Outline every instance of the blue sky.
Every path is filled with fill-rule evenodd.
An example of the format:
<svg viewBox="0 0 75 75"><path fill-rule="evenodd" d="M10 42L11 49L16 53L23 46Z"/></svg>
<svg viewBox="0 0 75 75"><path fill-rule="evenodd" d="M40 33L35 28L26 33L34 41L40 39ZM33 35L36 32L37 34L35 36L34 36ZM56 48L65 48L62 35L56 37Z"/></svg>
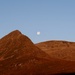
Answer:
<svg viewBox="0 0 75 75"><path fill-rule="evenodd" d="M24 34L26 35L35 43L48 40L61 40L74 41L75 43L75 0L0 0L0 38L1 38L5 35L12 31L17 29L18 30L19 30ZM38 30L39 32L40 30L41 34L39 36L36 34Z"/></svg>

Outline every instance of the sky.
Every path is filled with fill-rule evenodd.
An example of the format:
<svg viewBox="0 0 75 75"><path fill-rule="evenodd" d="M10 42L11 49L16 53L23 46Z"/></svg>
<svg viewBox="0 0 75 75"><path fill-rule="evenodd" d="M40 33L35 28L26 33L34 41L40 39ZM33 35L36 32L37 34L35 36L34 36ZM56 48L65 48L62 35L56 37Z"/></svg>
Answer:
<svg viewBox="0 0 75 75"><path fill-rule="evenodd" d="M75 0L0 0L0 38L1 38L12 31L17 30L21 31L24 35L26 35L35 43L51 40L62 40L71 41L75 42ZM37 33L40 32L40 33L38 36Z"/></svg>

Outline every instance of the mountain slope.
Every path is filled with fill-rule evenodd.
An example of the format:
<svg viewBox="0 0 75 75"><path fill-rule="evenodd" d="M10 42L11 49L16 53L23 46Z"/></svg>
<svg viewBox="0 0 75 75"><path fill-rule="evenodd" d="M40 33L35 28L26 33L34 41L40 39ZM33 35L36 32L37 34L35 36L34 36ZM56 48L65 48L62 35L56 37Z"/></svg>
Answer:
<svg viewBox="0 0 75 75"><path fill-rule="evenodd" d="M62 59L66 60L75 61L75 43L74 42L62 41L46 41L48 42L44 42L36 44L36 46L37 46L51 56L51 57L56 58Z"/></svg>
<svg viewBox="0 0 75 75"><path fill-rule="evenodd" d="M59 73L70 73L75 72L75 61L65 61L52 58L46 53L34 45L30 39L26 36L21 33L21 32L17 30L15 31L14 31L3 37L0 41L0 75L49 75Z"/></svg>
<svg viewBox="0 0 75 75"><path fill-rule="evenodd" d="M16 70L14 71L19 70L16 68L20 68L22 72L22 69L26 67L26 70L29 71L31 71L29 69L35 70L34 69L34 67L36 66L36 62L37 63L40 65L43 61L45 64L45 62L49 60L49 59L48 55L44 52L42 51L34 45L28 37L22 34L18 30L14 31L10 33L4 37L0 40L0 68L1 66L0 71L1 73L5 72L3 73L10 72L8 75L12 74L12 73L18 74L14 72L13 71ZM32 64L33 65L35 64L35 66L34 65L32 68ZM27 73L25 70L24 75L25 73L26 72ZM10 71L11 69L12 71Z"/></svg>

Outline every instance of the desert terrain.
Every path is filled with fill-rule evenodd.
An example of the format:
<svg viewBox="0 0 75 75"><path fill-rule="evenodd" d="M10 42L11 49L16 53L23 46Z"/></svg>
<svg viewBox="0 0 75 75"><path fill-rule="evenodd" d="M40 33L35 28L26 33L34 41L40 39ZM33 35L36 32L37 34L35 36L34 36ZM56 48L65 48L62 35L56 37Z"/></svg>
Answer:
<svg viewBox="0 0 75 75"><path fill-rule="evenodd" d="M64 41L60 40L54 40L50 41L42 42L35 45L37 46L42 50L52 57L55 58L66 60L70 61L68 60L73 61L75 61L75 42Z"/></svg>
<svg viewBox="0 0 75 75"><path fill-rule="evenodd" d="M74 51L75 49L75 43L71 42L61 41L49 41L36 44L35 44L25 35L20 32L21 31L16 30L14 31L13 31L6 35L2 38L0 40L0 75L64 75L64 73L69 74L75 73L75 61L74 57L75 59L74 53L75 55Z"/></svg>

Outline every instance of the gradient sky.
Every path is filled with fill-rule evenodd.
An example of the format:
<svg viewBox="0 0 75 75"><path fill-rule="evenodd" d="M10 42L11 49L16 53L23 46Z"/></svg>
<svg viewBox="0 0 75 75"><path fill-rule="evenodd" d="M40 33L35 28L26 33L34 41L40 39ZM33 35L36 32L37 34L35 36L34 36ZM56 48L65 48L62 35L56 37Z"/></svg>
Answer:
<svg viewBox="0 0 75 75"><path fill-rule="evenodd" d="M35 43L48 40L61 40L74 41L75 43L75 0L0 0L0 38L1 38L5 35L12 31L17 29L18 30L19 30L24 34L31 38L31 40ZM37 31L40 31L41 33L40 35L36 35Z"/></svg>

